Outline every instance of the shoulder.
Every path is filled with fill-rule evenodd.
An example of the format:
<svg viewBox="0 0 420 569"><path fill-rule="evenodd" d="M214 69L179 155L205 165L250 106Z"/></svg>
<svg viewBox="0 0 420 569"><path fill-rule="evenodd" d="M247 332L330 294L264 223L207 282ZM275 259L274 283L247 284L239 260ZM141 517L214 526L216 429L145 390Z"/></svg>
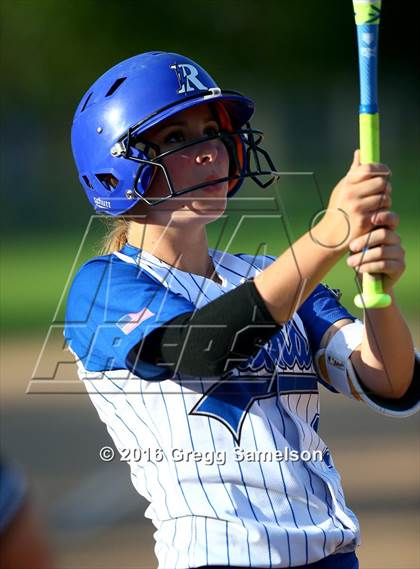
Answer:
<svg viewBox="0 0 420 569"><path fill-rule="evenodd" d="M342 296L341 290L336 288L331 288L327 283L323 282L318 284L307 298L302 304L300 310L310 309L313 310L321 310L326 307L342 307L340 300Z"/></svg>
<svg viewBox="0 0 420 569"><path fill-rule="evenodd" d="M149 283L161 284L148 273L142 269L135 261L130 262L124 261L116 252L108 255L94 257L82 265L77 272L72 282L71 289L83 290L86 286L90 291L95 284L100 284L106 278L113 282L135 281L138 284L151 284Z"/></svg>
<svg viewBox="0 0 420 569"><path fill-rule="evenodd" d="M243 253L238 253L234 255L234 256L248 263L259 270L263 270L275 261L277 257L270 255L255 255Z"/></svg>
<svg viewBox="0 0 420 569"><path fill-rule="evenodd" d="M106 305L112 299L127 297L132 293L134 287L137 295L142 291L149 293L163 286L149 274L141 269L135 262L131 263L123 260L114 253L107 255L94 257L81 266L74 277L68 294L66 314L67 319L78 315L78 319L86 317L88 312L92 309L93 304L103 303L107 300Z"/></svg>
<svg viewBox="0 0 420 569"><path fill-rule="evenodd" d="M127 369L127 355L145 336L182 313L191 312L194 306L182 296L171 293L167 287L139 266L135 258L127 258L123 255L114 254L91 259L80 268L73 281L67 300L64 331L64 335L72 352L79 358L85 370L92 371Z"/></svg>
<svg viewBox="0 0 420 569"><path fill-rule="evenodd" d="M99 256L93 258L84 263L78 270L72 282L72 287L77 286L82 286L88 282L97 281L103 278L104 274L112 272L113 276L124 276L128 278L138 275L139 268L133 260L133 263L124 262L116 253Z"/></svg>
<svg viewBox="0 0 420 569"><path fill-rule="evenodd" d="M107 256L94 257L83 264L77 271L72 281L70 289L70 293L76 291L80 292L91 283L91 284L101 280L112 262L112 255L105 255Z"/></svg>
<svg viewBox="0 0 420 569"><path fill-rule="evenodd" d="M349 312L339 301L341 293L338 289L332 289L324 283L319 283L305 301L301 305L297 311L298 316L302 319L306 331L314 354L319 348L330 337L342 326L355 321L356 317Z"/></svg>

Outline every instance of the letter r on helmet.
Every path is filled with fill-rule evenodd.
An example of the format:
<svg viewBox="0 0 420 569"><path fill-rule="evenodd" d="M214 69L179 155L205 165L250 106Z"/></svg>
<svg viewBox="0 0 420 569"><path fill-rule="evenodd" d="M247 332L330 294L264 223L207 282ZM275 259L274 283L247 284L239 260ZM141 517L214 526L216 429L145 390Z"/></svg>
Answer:
<svg viewBox="0 0 420 569"><path fill-rule="evenodd" d="M169 67L174 70L177 76L179 84L179 88L177 91L178 94L183 94L197 90L207 90L208 88L199 80L198 75L198 71L196 67L190 64L174 64Z"/></svg>

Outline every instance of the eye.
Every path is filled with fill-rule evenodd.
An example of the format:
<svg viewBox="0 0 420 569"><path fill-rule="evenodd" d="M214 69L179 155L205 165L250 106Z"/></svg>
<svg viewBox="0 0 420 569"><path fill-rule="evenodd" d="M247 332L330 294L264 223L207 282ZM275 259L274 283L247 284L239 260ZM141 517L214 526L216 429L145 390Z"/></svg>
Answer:
<svg viewBox="0 0 420 569"><path fill-rule="evenodd" d="M164 140L165 144L178 143L184 142L185 138L184 134L182 130L175 130L167 134Z"/></svg>
<svg viewBox="0 0 420 569"><path fill-rule="evenodd" d="M204 133L208 137L217 135L220 131L219 127L216 125L210 125L205 128Z"/></svg>

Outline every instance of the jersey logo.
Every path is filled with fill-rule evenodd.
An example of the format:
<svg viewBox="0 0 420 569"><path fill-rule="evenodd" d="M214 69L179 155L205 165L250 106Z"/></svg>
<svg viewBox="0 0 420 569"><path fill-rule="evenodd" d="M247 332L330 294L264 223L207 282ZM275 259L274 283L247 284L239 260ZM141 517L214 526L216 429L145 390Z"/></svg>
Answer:
<svg viewBox="0 0 420 569"><path fill-rule="evenodd" d="M282 328L255 356L240 364L235 369L225 374L224 378L213 385L196 404L190 412L191 415L206 415L219 421L229 429L238 445L240 441L242 427L247 414L254 401L289 393L317 393L317 378L313 368L312 359L308 342L306 338L293 321Z"/></svg>
<svg viewBox="0 0 420 569"><path fill-rule="evenodd" d="M194 66L190 64L174 64L169 67L175 71L178 81L179 85L179 89L177 91L178 94L184 94L196 91L197 90L208 90L208 87L201 82L198 76L198 69Z"/></svg>
<svg viewBox="0 0 420 569"><path fill-rule="evenodd" d="M310 424L312 428L315 432L318 432L319 423L319 419L320 419L319 413L316 413L313 418Z"/></svg>
<svg viewBox="0 0 420 569"><path fill-rule="evenodd" d="M155 314L146 308L142 308L139 312L135 313L129 313L120 318L117 322L116 325L124 334L128 335L143 322Z"/></svg>

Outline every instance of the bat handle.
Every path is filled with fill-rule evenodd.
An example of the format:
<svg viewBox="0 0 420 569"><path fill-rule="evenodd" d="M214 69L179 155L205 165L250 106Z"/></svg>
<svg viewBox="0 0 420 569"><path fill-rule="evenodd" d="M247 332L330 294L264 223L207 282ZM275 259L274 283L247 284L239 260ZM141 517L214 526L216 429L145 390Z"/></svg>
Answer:
<svg viewBox="0 0 420 569"><path fill-rule="evenodd" d="M360 159L362 164L371 163L380 163L379 122L379 113L362 113L359 114L360 149ZM363 289L361 294L356 295L354 302L357 307L362 309L371 308L383 308L389 306L392 301L391 296L383 291L383 279L381 275L375 274L363 273L362 280L362 285Z"/></svg>

